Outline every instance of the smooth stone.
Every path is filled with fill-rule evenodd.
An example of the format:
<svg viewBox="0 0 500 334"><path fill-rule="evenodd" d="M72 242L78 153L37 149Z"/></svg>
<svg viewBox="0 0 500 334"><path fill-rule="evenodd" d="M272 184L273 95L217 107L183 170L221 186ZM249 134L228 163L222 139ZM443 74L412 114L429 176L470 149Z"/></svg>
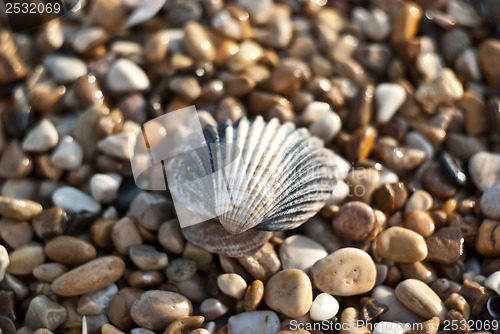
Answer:
<svg viewBox="0 0 500 334"><path fill-rule="evenodd" d="M239 275L234 273L227 273L220 275L217 279L217 284L220 290L225 294L239 300L243 298L245 294L247 288L247 284L245 280Z"/></svg>
<svg viewBox="0 0 500 334"><path fill-rule="evenodd" d="M0 219L0 238L4 241L5 245L15 249L28 244L33 238L33 230L30 224L26 221L22 221L7 219Z"/></svg>
<svg viewBox="0 0 500 334"><path fill-rule="evenodd" d="M171 200L157 193L147 192L143 192L134 198L130 205L130 212L139 224L148 230L157 231L162 223L174 217L174 212Z"/></svg>
<svg viewBox="0 0 500 334"><path fill-rule="evenodd" d="M329 294L325 293L319 293L316 297L312 303L310 310L310 316L313 321L321 321L330 319L334 317L338 313L339 309L339 302L334 297Z"/></svg>
<svg viewBox="0 0 500 334"><path fill-rule="evenodd" d="M271 0L258 0L254 1L248 0L237 0L237 5L247 10L250 15L250 19L257 24L266 24L271 17L271 14L273 10L274 5Z"/></svg>
<svg viewBox="0 0 500 334"><path fill-rule="evenodd" d="M375 214L370 206L365 203L357 201L353 201L343 205L333 218L332 225L336 234L342 238L353 241L360 241L366 238L375 226L376 220Z"/></svg>
<svg viewBox="0 0 500 334"><path fill-rule="evenodd" d="M415 210L406 216L403 225L404 228L407 228L416 232L423 236L425 238L430 237L435 231L435 225L433 220L430 214L424 211L419 210Z"/></svg>
<svg viewBox="0 0 500 334"><path fill-rule="evenodd" d="M111 235L111 239L118 253L123 254L123 255L128 254L128 248L133 245L141 244L143 243L143 239L138 229L131 219L127 217L124 217L113 225Z"/></svg>
<svg viewBox="0 0 500 334"><path fill-rule="evenodd" d="M207 321L215 320L216 319L222 316L228 312L229 308L225 305L219 300L215 298L206 298L200 305L200 311L204 316Z"/></svg>
<svg viewBox="0 0 500 334"><path fill-rule="evenodd" d="M128 250L129 256L132 261L139 269L144 270L159 270L163 269L167 266L168 262L168 258L166 253L162 253L157 251L153 246L149 245L131 245Z"/></svg>
<svg viewBox="0 0 500 334"><path fill-rule="evenodd" d="M56 128L50 120L44 118L34 127L29 131L24 140L22 146L24 151L33 152L44 152L56 146L58 142L59 138Z"/></svg>
<svg viewBox="0 0 500 334"><path fill-rule="evenodd" d="M25 283L24 283L20 280L14 276L8 273L6 273L4 279L0 284L0 288L6 290L11 291L14 293L16 301L24 300L23 299L27 296L29 292L28 288Z"/></svg>
<svg viewBox="0 0 500 334"><path fill-rule="evenodd" d="M163 247L166 251L179 255L183 252L185 242L180 229L179 223L177 219L171 219L161 224L158 233L158 241Z"/></svg>
<svg viewBox="0 0 500 334"><path fill-rule="evenodd" d="M497 294L495 292L483 286L476 282L465 280L464 281L458 293L465 298L470 307L471 314L476 315L484 311L487 301L493 296Z"/></svg>
<svg viewBox="0 0 500 334"><path fill-rule="evenodd" d="M171 324L173 321L187 317L191 315L193 311L193 307L190 301L182 295L174 292L157 290L149 290L136 299L131 308L130 314L135 323L145 328L156 330L162 330Z"/></svg>
<svg viewBox="0 0 500 334"><path fill-rule="evenodd" d="M453 293L445 300L445 304L449 309L453 309L459 311L464 317L464 318L468 320L470 316L470 307L465 298L457 293Z"/></svg>
<svg viewBox="0 0 500 334"><path fill-rule="evenodd" d="M500 289L500 271L497 271L488 276L484 283L484 286L493 290L499 293Z"/></svg>
<svg viewBox="0 0 500 334"><path fill-rule="evenodd" d="M399 301L419 315L426 319L436 316L443 320L445 319L448 312L447 308L436 293L426 284L424 282L414 279L408 279L400 283L399 283L395 290Z"/></svg>
<svg viewBox="0 0 500 334"><path fill-rule="evenodd" d="M418 262L423 260L427 257L428 251L424 238L419 234L409 229L397 226L393 226L384 231L377 236L375 243L377 254L385 259L396 262Z"/></svg>
<svg viewBox="0 0 500 334"><path fill-rule="evenodd" d="M433 111L438 105L446 103L451 104L463 97L464 91L463 86L460 80L456 76L454 72L449 67L442 70L437 78L431 82L422 84L415 90L415 98L426 108Z"/></svg>
<svg viewBox="0 0 500 334"><path fill-rule="evenodd" d="M294 235L285 239L279 250L279 253L283 269L299 269L308 272L314 263L328 255L328 253L322 245L310 238L302 235Z"/></svg>
<svg viewBox="0 0 500 334"><path fill-rule="evenodd" d="M147 90L150 86L150 82L148 77L144 71L136 64L130 60L122 58L115 61L110 67L106 77L106 85L113 94L121 94Z"/></svg>
<svg viewBox="0 0 500 334"><path fill-rule="evenodd" d="M309 130L313 136L320 137L326 143L332 141L339 132L342 126L342 122L338 114L333 111L328 111L322 118L313 123L309 126Z"/></svg>
<svg viewBox="0 0 500 334"><path fill-rule="evenodd" d="M9 264L10 264L9 255L7 251L3 245L0 245L0 282L2 282L5 276L7 268L8 268Z"/></svg>
<svg viewBox="0 0 500 334"><path fill-rule="evenodd" d="M429 140L419 132L415 131L411 131L406 134L405 141L406 146L424 151L426 154L426 158L428 159L432 159L434 155L435 150L433 146Z"/></svg>
<svg viewBox="0 0 500 334"><path fill-rule="evenodd" d="M458 133L449 133L446 139L446 147L449 153L454 156L461 160L468 161L472 156L481 151L486 151L487 149L483 142L476 137L468 136Z"/></svg>
<svg viewBox="0 0 500 334"><path fill-rule="evenodd" d="M499 66L500 46L500 42L498 39L488 38L481 43L478 49L478 55L479 63L488 82L493 85L497 85L500 84L500 78L499 80L500 73Z"/></svg>
<svg viewBox="0 0 500 334"><path fill-rule="evenodd" d="M112 174L95 174L91 177L90 182L90 191L92 195L98 202L103 203L110 203L114 201L117 197L119 188L122 180L122 177L118 174L110 173Z"/></svg>
<svg viewBox="0 0 500 334"><path fill-rule="evenodd" d="M97 146L101 151L110 156L118 159L125 160L130 160L131 154L129 147L129 140L134 140L130 134L126 133L121 133L117 134L113 134L105 137L98 142Z"/></svg>
<svg viewBox="0 0 500 334"><path fill-rule="evenodd" d="M144 292L141 290L127 287L120 290L110 301L108 307L107 315L111 322L120 329L125 331L133 326L133 321L130 316L130 310L135 300Z"/></svg>
<svg viewBox="0 0 500 334"><path fill-rule="evenodd" d="M371 257L365 252L359 249L346 247L336 251L315 263L311 271L314 284L320 291L337 296L350 296L362 294L368 292L374 287L376 279L376 267Z"/></svg>
<svg viewBox="0 0 500 334"><path fill-rule="evenodd" d="M88 71L87 66L85 62L78 58L67 55L57 54L48 54L43 61L44 66L46 66L56 81L63 83L70 83L74 81L80 77L86 75Z"/></svg>
<svg viewBox="0 0 500 334"><path fill-rule="evenodd" d="M77 312L82 315L97 315L101 313L102 312L102 308L90 298L86 295L82 296L78 299Z"/></svg>
<svg viewBox="0 0 500 334"><path fill-rule="evenodd" d="M276 313L271 311L254 311L250 312L244 312L232 316L228 319L227 334L274 334L278 332L280 328L280 321Z"/></svg>
<svg viewBox="0 0 500 334"><path fill-rule="evenodd" d="M97 46L106 42L108 38L108 35L104 29L99 27L91 27L87 28L79 29L76 33L71 39L71 46L77 53L81 54L86 52Z"/></svg>
<svg viewBox="0 0 500 334"><path fill-rule="evenodd" d="M263 280L261 281L266 282L274 273L278 272L281 266L281 262L271 243L267 242L262 248L253 254L249 255L245 255L241 257L237 258L238 261L254 279Z"/></svg>
<svg viewBox="0 0 500 334"><path fill-rule="evenodd" d="M351 200L364 202L366 203L370 203L374 192L378 187L380 183L380 173L376 170L372 168L366 169L359 169L351 171L346 178L345 181L349 186L350 190L349 192Z"/></svg>
<svg viewBox="0 0 500 334"><path fill-rule="evenodd" d="M380 123L385 123L392 119L392 118L405 101L407 93L405 89L401 85L397 84L384 83L376 86L374 94L377 105L377 121Z"/></svg>
<svg viewBox="0 0 500 334"><path fill-rule="evenodd" d="M194 275L193 275L183 282L175 283L175 286L180 294L184 295L187 298L194 303L198 304L205 300L208 296L206 289L206 283L207 285L206 279L196 272ZM215 285L210 284L215 290Z"/></svg>
<svg viewBox="0 0 500 334"><path fill-rule="evenodd" d="M40 238L51 238L55 236L63 234L66 227L69 221L68 216L63 208L59 207L53 207L44 209L41 213L34 217L32 221L33 228L36 234Z"/></svg>
<svg viewBox="0 0 500 334"><path fill-rule="evenodd" d="M34 277L43 282L53 282L57 278L68 271L68 269L65 265L58 263L44 263L34 268L32 272Z"/></svg>
<svg viewBox="0 0 500 334"><path fill-rule="evenodd" d="M54 205L61 207L69 211L76 212L87 211L95 214L101 211L101 205L92 198L92 197L76 188L68 186L64 186L59 188L53 193L52 198Z"/></svg>
<svg viewBox="0 0 500 334"><path fill-rule="evenodd" d="M27 275L31 274L34 268L39 265L45 262L45 254L42 246L36 245L27 245L19 248L10 253L9 260L10 258L10 263L7 269L7 273L15 275Z"/></svg>
<svg viewBox="0 0 500 334"><path fill-rule="evenodd" d="M89 261L96 257L96 250L92 244L82 239L70 236L57 236L48 242L45 247L45 253L51 260L69 265L79 265Z"/></svg>
<svg viewBox="0 0 500 334"><path fill-rule="evenodd" d="M500 256L500 230L498 227L500 226L500 222L491 220L485 220L479 227L476 237L475 242L475 246L476 250L479 254L484 256L495 257Z"/></svg>
<svg viewBox="0 0 500 334"><path fill-rule="evenodd" d="M349 185L343 181L339 180L338 179L335 185L334 185L332 193L329 199L327 200L326 205L338 205L344 202L347 197L349 194Z"/></svg>
<svg viewBox="0 0 500 334"><path fill-rule="evenodd" d="M15 334L17 333L22 334L21 329L20 329L16 331L16 328L12 320L7 317L4 316L0 316L0 326L1 334ZM32 330L28 328L27 333L25 334L32 334Z"/></svg>
<svg viewBox="0 0 500 334"><path fill-rule="evenodd" d="M188 258L178 257L171 261L168 266L166 272L168 279L176 283L181 283L186 281L193 277L197 271L197 267L196 262ZM231 282L232 283L237 283L238 278L234 276L227 279L220 280L224 287ZM235 292L231 288L231 286L227 286L227 290L226 292L230 293ZM219 277L217 280L217 285L219 285ZM240 281L241 285L243 283Z"/></svg>
<svg viewBox="0 0 500 334"><path fill-rule="evenodd" d="M26 313L25 322L31 329L46 328L53 331L65 322L67 318L67 312L65 307L55 303L47 297L43 295L40 295L31 300Z"/></svg>
<svg viewBox="0 0 500 334"><path fill-rule="evenodd" d="M329 104L325 102L314 101L309 103L304 109L301 114L301 123L306 126L308 126L314 123L324 117L328 112L332 110Z"/></svg>
<svg viewBox="0 0 500 334"><path fill-rule="evenodd" d="M3 151L0 160L0 177L7 179L16 178L20 178L29 175L33 170L33 164L32 160L29 156L25 154L18 140L12 140Z"/></svg>
<svg viewBox="0 0 500 334"><path fill-rule="evenodd" d="M6 197L27 199L31 200L35 200L40 197L38 197L39 187L40 183L35 180L31 178L23 178L19 179L9 179L4 182L1 188L1 195Z"/></svg>
<svg viewBox="0 0 500 334"><path fill-rule="evenodd" d="M205 28L197 22L191 21L186 24L184 28L184 32L183 45L188 54L195 59L201 61L214 61L216 57L216 51L213 42L210 37Z"/></svg>
<svg viewBox="0 0 500 334"><path fill-rule="evenodd" d="M500 183L487 189L482 195L480 201L481 212L487 217L491 219L498 220L500 219Z"/></svg>
<svg viewBox="0 0 500 334"><path fill-rule="evenodd" d="M125 263L119 257L113 256L104 256L93 260L73 269L54 280L52 284L52 288L53 292L61 296L66 296L66 297L79 295L103 288L116 281L123 275L125 268Z"/></svg>
<svg viewBox="0 0 500 334"><path fill-rule="evenodd" d="M380 8L375 7L370 11L369 11L362 7L355 7L352 12L352 17L353 21L360 25L361 29L365 35L369 38L374 41L384 41L389 35L391 31L391 27L390 20L388 13Z"/></svg>
<svg viewBox="0 0 500 334"><path fill-rule="evenodd" d="M411 195L406 203L405 208L405 216L416 210L426 211L431 209L433 205L433 199L431 195L427 191L423 190L417 190Z"/></svg>
<svg viewBox="0 0 500 334"><path fill-rule="evenodd" d="M444 189L449 187L458 186L466 186L468 182L467 176L464 170L463 170L461 161L455 158L446 152L441 154L439 160L439 164L441 168L440 173L435 174L441 174L446 177L447 177L447 181L451 180L454 184L450 184L448 187L440 186ZM447 191L443 193L443 197L452 197L450 196L444 196ZM424 179L424 185L426 182ZM442 182L447 184L448 182Z"/></svg>
<svg viewBox="0 0 500 334"><path fill-rule="evenodd" d="M477 188L483 192L496 184L500 184L500 154L495 154L483 151L481 151L473 155L469 161L468 167L471 178Z"/></svg>
<svg viewBox="0 0 500 334"><path fill-rule="evenodd" d="M463 252L464 241L460 229L454 226L452 226L439 228L434 235L426 239L428 251L427 261L450 264L455 263L459 259Z"/></svg>
<svg viewBox="0 0 500 334"><path fill-rule="evenodd" d="M246 292L244 297L243 304L244 310L249 312L254 311L258 308L261 303L263 299L264 293L264 285L262 281L258 280L254 280L249 286Z"/></svg>
<svg viewBox="0 0 500 334"><path fill-rule="evenodd" d="M56 167L66 170L70 170L74 169L78 167L82 164L83 160L83 150L79 143L71 136L66 136L61 139L59 144L52 154L51 157L51 163Z"/></svg>
<svg viewBox="0 0 500 334"><path fill-rule="evenodd" d="M310 279L304 271L297 269L285 269L272 276L267 283L264 290L264 299L266 304L274 311L280 312L289 317L294 318L304 316L309 310L311 306L313 297L312 292L312 287Z"/></svg>

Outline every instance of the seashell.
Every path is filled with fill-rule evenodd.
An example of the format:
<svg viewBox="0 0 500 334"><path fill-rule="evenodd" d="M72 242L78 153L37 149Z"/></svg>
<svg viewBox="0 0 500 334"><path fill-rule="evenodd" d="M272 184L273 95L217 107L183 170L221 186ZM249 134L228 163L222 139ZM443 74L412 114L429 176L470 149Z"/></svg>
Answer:
<svg viewBox="0 0 500 334"><path fill-rule="evenodd" d="M259 115L253 122L243 117L235 123L228 120L222 121L217 127L208 124L204 129L204 135L208 149L192 147L181 151L189 152L166 161L165 167L173 199L198 216L206 217L207 222L182 228L185 237L194 244L217 253L223 253L229 256L241 256L258 250L269 238L271 234L261 231L275 231L292 229L298 227L318 212L332 193L335 183L335 161L333 152L325 148L321 139L312 136L305 128L298 129L291 123L280 124L277 118L266 123Z"/></svg>

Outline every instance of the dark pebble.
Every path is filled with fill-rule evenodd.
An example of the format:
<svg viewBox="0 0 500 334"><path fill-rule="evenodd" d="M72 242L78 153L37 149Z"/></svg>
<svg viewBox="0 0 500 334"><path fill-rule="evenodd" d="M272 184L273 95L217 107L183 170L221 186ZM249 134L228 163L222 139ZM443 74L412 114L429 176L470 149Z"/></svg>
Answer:
<svg viewBox="0 0 500 334"><path fill-rule="evenodd" d="M491 121L494 123L493 129L496 129L498 134L500 134L500 98L496 97L491 99L490 100L488 104L488 109Z"/></svg>
<svg viewBox="0 0 500 334"><path fill-rule="evenodd" d="M180 283L186 281L195 274L197 269L196 262L190 259L180 257L182 258L177 258L170 262L168 265L166 272L168 279L176 283Z"/></svg>
<svg viewBox="0 0 500 334"><path fill-rule="evenodd" d="M362 315L364 320L366 321L370 321L375 318L376 318L385 313L389 310L388 306L378 303L374 298L368 297L363 297L360 302L361 304Z"/></svg>
<svg viewBox="0 0 500 334"><path fill-rule="evenodd" d="M13 321L16 321L15 302L15 297L14 292L10 291L2 290L0 290L0 317L6 317Z"/></svg>
<svg viewBox="0 0 500 334"><path fill-rule="evenodd" d="M38 215L33 218L32 224L34 229L37 236L43 239L46 238L51 238L58 235L62 235L64 232L64 230L68 224L69 219L64 209L60 207L53 207L44 210Z"/></svg>
<svg viewBox="0 0 500 334"><path fill-rule="evenodd" d="M439 198L446 199L452 197L456 194L457 190L453 184L451 184L445 176L440 167L437 163L433 163L424 171L422 180L425 187L431 194Z"/></svg>
<svg viewBox="0 0 500 334"><path fill-rule="evenodd" d="M494 291L489 289L482 286L476 282L465 280L460 290L459 294L463 296L471 307L471 314L476 315L483 311L489 298L497 294Z"/></svg>
<svg viewBox="0 0 500 334"><path fill-rule="evenodd" d="M426 240L428 251L427 261L438 262L440 263L451 264L457 261L463 253L464 240L459 227L442 227L432 236L427 238Z"/></svg>
<svg viewBox="0 0 500 334"><path fill-rule="evenodd" d="M436 268L438 272L440 277L444 277L451 280L456 281L462 281L463 275L465 271L465 267L464 262L460 260L455 263L451 264L444 264L436 263Z"/></svg>
<svg viewBox="0 0 500 334"><path fill-rule="evenodd" d="M459 293L461 287L459 283L450 280L445 278L439 278L430 284L430 286L442 300L446 300L452 293Z"/></svg>
<svg viewBox="0 0 500 334"><path fill-rule="evenodd" d="M135 93L126 96L118 102L117 107L122 113L125 120L130 120L135 122L141 124L145 122L147 118L147 102L143 95L139 93Z"/></svg>
<svg viewBox="0 0 500 334"><path fill-rule="evenodd" d="M462 167L462 163L457 159L452 156L446 152L441 155L439 160L441 167L448 179L454 182L458 186L465 186L467 183L467 177L465 172Z"/></svg>
<svg viewBox="0 0 500 334"><path fill-rule="evenodd" d="M2 316L0 316L0 328L2 332L2 334L16 334L16 329L14 324L9 318Z"/></svg>
<svg viewBox="0 0 500 334"><path fill-rule="evenodd" d="M31 107L28 103L26 92L22 89L15 89L13 96L14 100L13 104L7 113L3 115L5 123L5 128L7 133L15 137L22 137L25 133L30 123L31 117L32 119Z"/></svg>
<svg viewBox="0 0 500 334"><path fill-rule="evenodd" d="M492 316L494 318L499 319L500 317L500 296L497 295L489 298L486 305L486 308L490 316Z"/></svg>

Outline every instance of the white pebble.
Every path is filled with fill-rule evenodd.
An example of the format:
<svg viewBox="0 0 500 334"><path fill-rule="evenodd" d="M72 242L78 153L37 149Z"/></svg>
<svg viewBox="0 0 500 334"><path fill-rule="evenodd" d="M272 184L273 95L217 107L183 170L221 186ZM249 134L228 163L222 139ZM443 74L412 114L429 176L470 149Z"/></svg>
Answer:
<svg viewBox="0 0 500 334"><path fill-rule="evenodd" d="M481 196L480 205L482 213L489 218L495 220L500 219L500 183L487 189Z"/></svg>
<svg viewBox="0 0 500 334"><path fill-rule="evenodd" d="M24 151L33 152L44 152L51 149L57 145L59 137L56 129L54 125L47 119L43 119L33 128L29 132L23 142L22 146Z"/></svg>
<svg viewBox="0 0 500 334"><path fill-rule="evenodd" d="M335 184L331 195L329 199L327 200L326 205L338 205L344 202L344 201L349 194L349 185L345 182L340 180L335 183Z"/></svg>
<svg viewBox="0 0 500 334"><path fill-rule="evenodd" d="M64 186L59 188L54 192L52 196L52 200L55 206L59 206L73 212L88 211L92 213L98 213L101 209L101 205L97 202L89 195L73 187L68 186Z"/></svg>
<svg viewBox="0 0 500 334"><path fill-rule="evenodd" d="M3 245L0 245L0 282L3 280L6 272L6 270L10 262L8 253L6 249Z"/></svg>
<svg viewBox="0 0 500 334"><path fill-rule="evenodd" d="M219 300L215 298L208 298L203 301L200 305L200 311L205 317L206 321L214 320L220 317L225 314L228 310L228 307L225 305Z"/></svg>
<svg viewBox="0 0 500 334"><path fill-rule="evenodd" d="M384 168L380 174L379 185L395 183L399 182L399 176L394 172L388 168L384 167Z"/></svg>
<svg viewBox="0 0 500 334"><path fill-rule="evenodd" d="M90 182L90 190L93 197L98 201L102 203L108 203L112 202L116 199L117 195L122 179L121 175L114 173L109 174L95 174L91 177Z"/></svg>
<svg viewBox="0 0 500 334"><path fill-rule="evenodd" d="M247 284L245 280L239 275L234 273L228 273L220 275L217 279L217 283L219 288L223 293L232 297L239 300L243 298L245 294L247 288Z"/></svg>
<svg viewBox="0 0 500 334"><path fill-rule="evenodd" d="M299 269L305 272L309 271L309 270L315 262L327 256L328 254L324 247L312 239L302 235L294 235L285 239L279 250L280 257L283 269Z"/></svg>
<svg viewBox="0 0 500 334"><path fill-rule="evenodd" d="M119 159L125 160L129 160L132 152L130 152L129 145L129 140L132 141L130 147L135 147L135 136L125 133L120 133L118 134L110 135L98 142L98 148L106 154Z"/></svg>
<svg viewBox="0 0 500 334"><path fill-rule="evenodd" d="M49 71L52 75L55 80L62 83L69 83L74 81L80 77L88 73L87 66L85 62L78 58L60 54L51 54L46 56L43 62L44 66L48 68Z"/></svg>
<svg viewBox="0 0 500 334"><path fill-rule="evenodd" d="M328 143L335 138L335 137L339 132L342 126L341 120L338 114L331 110L325 113L323 117L310 125L309 129L312 135L321 138L326 143Z"/></svg>
<svg viewBox="0 0 500 334"><path fill-rule="evenodd" d="M484 286L485 286L497 292L497 294L500 294L500 271L497 271L493 273L484 281Z"/></svg>
<svg viewBox="0 0 500 334"><path fill-rule="evenodd" d="M51 156L51 161L53 165L59 168L67 170L71 170L77 168L82 164L83 158L83 150L80 144L71 136L67 135L68 136L63 137L57 148L54 151Z"/></svg>
<svg viewBox="0 0 500 334"><path fill-rule="evenodd" d="M117 94L128 93L138 91L142 91L148 89L150 85L149 79L145 72L137 65L133 62L127 59L119 59L111 65L106 78L106 84L110 91Z"/></svg>
<svg viewBox="0 0 500 334"><path fill-rule="evenodd" d="M228 323L228 334L276 334L280 328L280 322L276 313L271 311L254 311L252 312L246 312L240 313L229 318Z"/></svg>
<svg viewBox="0 0 500 334"><path fill-rule="evenodd" d="M382 322L377 323L374 325L374 329L372 333L373 334L403 334L404 330L404 324L400 323L390 322L386 322L382 321Z"/></svg>
<svg viewBox="0 0 500 334"><path fill-rule="evenodd" d="M380 123L385 123L392 119L392 118L396 112L401 106L405 102L407 94L405 89L401 85L397 84L386 83L382 83L377 86L374 93L377 105L377 121Z"/></svg>
<svg viewBox="0 0 500 334"><path fill-rule="evenodd" d="M330 319L334 317L338 313L339 309L339 304L337 300L332 296L326 293L320 293L314 300L311 307L310 312L310 316L312 320L316 321L320 321Z"/></svg>

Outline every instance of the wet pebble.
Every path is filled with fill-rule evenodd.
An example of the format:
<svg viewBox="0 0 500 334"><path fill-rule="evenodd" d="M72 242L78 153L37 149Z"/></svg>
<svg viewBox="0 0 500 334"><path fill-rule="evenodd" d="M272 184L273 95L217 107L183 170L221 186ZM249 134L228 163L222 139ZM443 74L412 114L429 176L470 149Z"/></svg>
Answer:
<svg viewBox="0 0 500 334"><path fill-rule="evenodd" d="M184 296L174 292L155 290L149 290L142 294L132 305L130 312L130 314L135 323L145 328L156 330L162 330L168 326L174 321L180 319L190 316L193 310L191 302L186 298Z"/></svg>
<svg viewBox="0 0 500 334"><path fill-rule="evenodd" d="M427 319L436 316L443 320L445 319L448 309L433 290L426 284L421 281L414 279L408 279L398 284L396 288L396 295L400 301L402 303L419 315Z"/></svg>
<svg viewBox="0 0 500 334"><path fill-rule="evenodd" d="M69 136L64 136L61 140L58 146L53 152L51 156L51 163L56 167L66 170L71 170L79 167L82 163L84 155L83 150L81 146L73 137Z"/></svg>
<svg viewBox="0 0 500 334"><path fill-rule="evenodd" d="M47 119L42 119L39 123L28 132L22 144L23 150L30 152L44 152L56 146L58 142L59 137L56 129L52 122Z"/></svg>
<svg viewBox="0 0 500 334"><path fill-rule="evenodd" d="M60 207L52 207L43 210L42 212L33 218L32 223L33 228L38 237L43 238L51 238L57 235L62 235L68 223L68 217L64 209Z"/></svg>
<svg viewBox="0 0 500 334"><path fill-rule="evenodd" d="M487 189L481 196L480 205L482 213L487 217L491 219L498 220L500 219L500 183Z"/></svg>
<svg viewBox="0 0 500 334"><path fill-rule="evenodd" d="M157 251L153 246L149 245L133 245L129 247L128 252L129 256L132 261L139 269L144 270L160 270L165 268L168 263L168 259L166 253L162 253Z"/></svg>
<svg viewBox="0 0 500 334"><path fill-rule="evenodd" d="M258 308L264 296L264 285L262 281L258 280L254 280L249 286L245 294L243 301L243 306L245 310L249 312L254 311Z"/></svg>
<svg viewBox="0 0 500 334"><path fill-rule="evenodd" d="M314 263L328 255L324 247L312 239L302 235L295 235L287 238L280 247L279 253L283 269L300 269L307 273Z"/></svg>
<svg viewBox="0 0 500 334"><path fill-rule="evenodd" d="M487 302L489 298L496 294L495 292L477 283L472 281L464 280L463 284L458 293L465 298L465 299L470 306L471 314L476 315L482 312L485 308Z"/></svg>
<svg viewBox="0 0 500 334"><path fill-rule="evenodd" d="M321 321L330 319L334 317L338 313L339 309L339 304L336 298L326 293L319 293L316 297L312 303L310 311L310 316L313 321Z"/></svg>
<svg viewBox="0 0 500 334"><path fill-rule="evenodd" d="M19 248L10 253L9 257L10 263L7 269L7 273L15 275L27 275L31 274L34 268L39 265L45 262L45 254L42 246L38 245L27 245Z"/></svg>
<svg viewBox="0 0 500 334"><path fill-rule="evenodd" d="M82 76L87 74L87 66L84 61L78 58L67 55L61 54L50 54L43 59L43 63L47 68L50 72L55 80L61 83L69 83L73 82Z"/></svg>
<svg viewBox="0 0 500 334"><path fill-rule="evenodd" d="M194 21L190 21L185 25L184 32L183 45L186 50L191 56L197 60L204 61L214 61L216 56L215 48L211 39L207 32L199 23Z"/></svg>
<svg viewBox="0 0 500 334"><path fill-rule="evenodd" d="M385 259L396 262L416 262L424 260L428 253L427 245L426 245L425 240L421 235L409 229L397 226L393 226L379 234L376 239L376 248L378 255Z"/></svg>
<svg viewBox="0 0 500 334"><path fill-rule="evenodd" d="M59 188L53 193L52 198L54 205L61 207L69 211L76 212L87 211L93 213L98 213L101 209L101 205L95 201L92 197L85 193L73 187L68 186L64 186Z"/></svg>
<svg viewBox="0 0 500 334"><path fill-rule="evenodd" d="M48 242L45 247L45 253L51 260L69 265L78 265L92 260L96 255L96 249L88 242L82 239L70 236L57 236Z"/></svg>
<svg viewBox="0 0 500 334"><path fill-rule="evenodd" d="M415 210L406 216L403 226L404 227L414 231L426 238L434 234L435 229L435 225L433 220L431 216L427 212L419 210Z"/></svg>
<svg viewBox="0 0 500 334"><path fill-rule="evenodd" d="M303 316L309 311L312 303L312 287L310 279L302 270L294 269L285 269L272 276L267 283L264 290L264 300L269 307L275 311L280 312L289 317L295 318Z"/></svg>
<svg viewBox="0 0 500 334"><path fill-rule="evenodd" d="M280 328L280 321L276 313L271 311L255 311L251 312L244 312L231 316L228 321L227 332L229 334L273 334L278 332Z"/></svg>
<svg viewBox="0 0 500 334"><path fill-rule="evenodd" d="M374 227L376 222L376 217L371 207L365 203L356 201L343 204L338 213L334 217L332 223L333 228L336 234L347 240L358 241L364 240L367 237Z"/></svg>
<svg viewBox="0 0 500 334"><path fill-rule="evenodd" d="M66 308L52 301L47 297L43 295L40 295L31 300L26 313L25 321L26 325L33 329L46 328L52 331L56 329L66 321L67 315Z"/></svg>
<svg viewBox="0 0 500 334"><path fill-rule="evenodd" d="M365 293L371 290L375 284L376 276L376 270L375 265L371 257L363 251L355 248L343 248L316 262L311 271L314 284L320 291L334 295L341 296L351 296Z"/></svg>
<svg viewBox="0 0 500 334"><path fill-rule="evenodd" d="M143 91L149 88L150 84L149 78L146 74L140 67L130 60L123 58L117 60L111 65L106 78L106 85L112 93L116 94L131 93L129 92Z"/></svg>

